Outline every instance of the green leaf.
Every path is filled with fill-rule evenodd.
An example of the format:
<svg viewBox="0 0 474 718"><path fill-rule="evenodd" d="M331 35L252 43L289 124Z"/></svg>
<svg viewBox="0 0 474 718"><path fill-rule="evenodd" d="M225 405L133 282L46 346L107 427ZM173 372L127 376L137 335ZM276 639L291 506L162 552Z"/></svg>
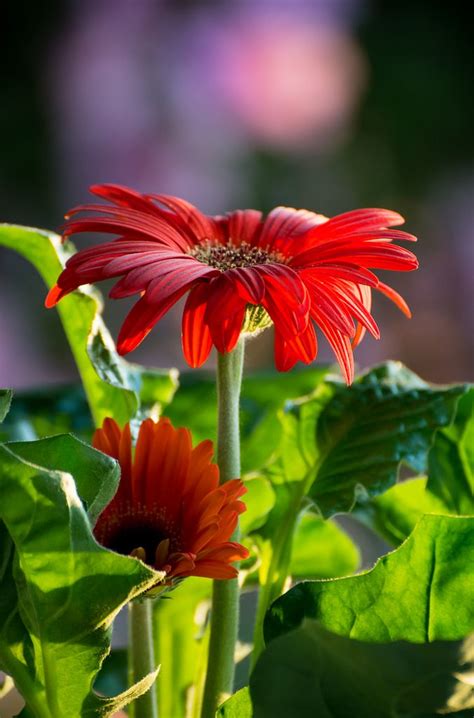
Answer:
<svg viewBox="0 0 474 718"><path fill-rule="evenodd" d="M249 690L247 686L238 691L220 706L216 714L217 718L252 718L253 714Z"/></svg>
<svg viewBox="0 0 474 718"><path fill-rule="evenodd" d="M267 616L265 635L268 644L251 678L250 689L255 718L278 718L290 715L317 715L326 718L342 718L349 715L359 718L430 718L442 713L468 717L466 710L474 708L474 698L469 676L469 662L474 661L474 643L466 638L474 629L474 569L472 563L474 547L474 518L424 516L403 546L379 560L373 569L357 576L326 581L314 581L298 584L274 603Z"/></svg>
<svg viewBox="0 0 474 718"><path fill-rule="evenodd" d="M465 387L431 387L400 364L388 363L361 376L350 388L334 383L326 382L308 402L294 406L292 413L298 423L297 437L300 459L306 466L309 490L308 494L324 516L351 510L358 495L371 496L381 493L395 483L402 463L421 473L426 469L427 455L436 430L449 424L453 419L457 401L464 391Z"/></svg>
<svg viewBox="0 0 474 718"><path fill-rule="evenodd" d="M145 398L169 398L176 388L176 371L164 372L145 371L144 378L140 368L123 360L116 353L114 343L101 317L102 305L100 294L96 290L86 286L63 298L57 307L64 329L77 365L96 426L101 425L105 417L111 416L122 426L136 414L139 404L137 393L143 390ZM2 224L0 228L0 244L17 252L35 266L49 288L54 285L66 261L74 250L72 243L63 244L59 235L38 229Z"/></svg>
<svg viewBox="0 0 474 718"><path fill-rule="evenodd" d="M437 431L428 458L428 479L423 477L397 484L383 494L365 502L360 502L355 513L359 519L379 533L390 543L397 545L407 537L420 517L426 513L435 513L455 515L474 515L474 390L472 389L459 400L454 422L446 428Z"/></svg>
<svg viewBox="0 0 474 718"><path fill-rule="evenodd" d="M332 520L324 520L312 513L304 513L297 525L293 540L289 570L290 575L297 579L332 578L350 575L357 569L360 559L359 551L348 535Z"/></svg>
<svg viewBox="0 0 474 718"><path fill-rule="evenodd" d="M0 616L0 669L12 676L27 704L25 715L37 718L76 718L80 716L109 716L139 691L144 692L155 678L151 675L125 695L104 699L91 692L91 687L110 644L111 623L118 610L132 598L153 585L162 576L137 560L119 555L100 547L92 536L90 525L70 474L43 468L16 455L10 448L0 446L0 492L2 499L0 506Z"/></svg>
<svg viewBox="0 0 474 718"><path fill-rule="evenodd" d="M91 523L94 524L99 515L111 500L118 486L120 471L118 463L113 459L70 435L61 435L30 442L13 442L7 445L10 450L23 459L47 469L60 471L69 473L73 475L79 496L85 504Z"/></svg>
<svg viewBox="0 0 474 718"><path fill-rule="evenodd" d="M307 620L303 626L273 641L262 656L250 680L250 687L253 709L243 714L259 718L287 718L291 716L314 716L318 718L414 718L433 718L443 715L471 718L474 705L470 674L474 657L474 641L467 639L463 642L437 642L423 645L398 642L377 644L364 642L330 632L315 621Z"/></svg>
<svg viewBox="0 0 474 718"><path fill-rule="evenodd" d="M372 569L356 576L328 581L315 581L298 584L275 602L267 615L265 630L266 640L270 640L284 632L297 627L306 618L318 620L329 630L361 640L378 642L401 640L423 643L428 641L461 639L474 630L474 518L427 515L421 519L408 539L397 549L381 558Z"/></svg>
<svg viewBox="0 0 474 718"><path fill-rule="evenodd" d="M261 623L269 604L280 595L290 568L292 538L298 517L309 497L323 517L328 518L340 512L351 510L357 498L378 495L395 483L401 463L405 463L419 470L425 469L428 450L436 430L449 424L454 414L457 401L465 387L441 388L431 387L399 363L389 362L364 374L350 388L328 377L324 382L320 382L309 396L287 402L279 415L281 430L278 436L278 448L262 472L272 484L277 500L264 525L258 529L261 558L259 573L263 588L260 593L254 642L254 656L258 655L263 643Z"/></svg>
<svg viewBox="0 0 474 718"><path fill-rule="evenodd" d="M0 389L0 423L4 420L6 415L7 415L10 408L11 401L13 393L11 390L5 389Z"/></svg>
<svg viewBox="0 0 474 718"><path fill-rule="evenodd" d="M435 441L429 455L428 470L428 491L434 496L439 498L450 513L461 515L474 515L474 387L459 401L455 421L451 425L436 434Z"/></svg>

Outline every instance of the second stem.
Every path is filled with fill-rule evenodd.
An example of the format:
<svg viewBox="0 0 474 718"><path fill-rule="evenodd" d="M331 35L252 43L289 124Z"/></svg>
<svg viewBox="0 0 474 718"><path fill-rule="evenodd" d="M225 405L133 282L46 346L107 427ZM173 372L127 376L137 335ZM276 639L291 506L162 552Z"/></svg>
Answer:
<svg viewBox="0 0 474 718"><path fill-rule="evenodd" d="M229 580L214 580L213 589L208 665L203 699L202 718L214 718L218 706L232 693L235 667L234 655L238 632L239 612L239 588L237 579ZM240 455L239 404L244 352L244 340L241 338L234 351L227 354L218 354L217 379L218 418L217 461L219 467L221 484L240 477ZM238 528L231 539L238 540Z"/></svg>

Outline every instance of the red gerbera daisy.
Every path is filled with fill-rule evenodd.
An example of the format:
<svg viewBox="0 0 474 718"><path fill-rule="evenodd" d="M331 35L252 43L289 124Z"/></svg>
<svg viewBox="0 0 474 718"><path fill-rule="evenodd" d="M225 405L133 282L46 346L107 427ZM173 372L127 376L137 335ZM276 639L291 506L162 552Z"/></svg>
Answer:
<svg viewBox="0 0 474 718"><path fill-rule="evenodd" d="M404 222L399 214L385 209L364 209L352 211L329 219L309 211L277 206L264 220L257 210L237 210L224 216L208 217L182 199L163 195L143 195L124 187L113 185L100 185L90 188L93 193L110 201L111 205L82 205L69 212L63 235L95 231L119 235L117 239L79 252L69 259L56 285L48 294L46 305L52 307L64 296L81 285L115 277L121 277L110 292L112 298L142 295L125 320L118 338L118 352L124 355L136 348L159 320L185 293L189 292L183 312L182 341L185 358L193 368L205 363L213 345L223 354L234 348L242 332L252 332L271 323L275 324L275 356L277 369L287 371L299 360L309 364L318 353L314 324L321 330L334 350L347 382L353 379L353 349L366 329L377 339L380 331L370 313L370 289L377 289L388 296L406 315L411 316L407 305L395 291L379 281L371 269L407 271L417 269L418 263L412 252L393 244L393 240L416 240L412 234L389 228ZM78 212L99 214L76 218Z"/></svg>
<svg viewBox="0 0 474 718"><path fill-rule="evenodd" d="M135 449L133 453L129 424L122 431L113 419L108 418L94 434L93 443L94 447L118 460L121 467L121 478L117 493L99 517L94 529L94 535L102 545L121 554L136 556L156 569L166 573L164 585L170 585L177 579L192 575L218 579L236 578L237 570L231 563L248 557L248 551L240 544L229 540L237 525L238 517L247 507L239 498L247 491L239 478L219 486L219 468L211 462L213 446L211 441L204 441L193 449L189 430L182 428L175 430L168 419L162 418L158 423L149 418L141 424Z"/></svg>

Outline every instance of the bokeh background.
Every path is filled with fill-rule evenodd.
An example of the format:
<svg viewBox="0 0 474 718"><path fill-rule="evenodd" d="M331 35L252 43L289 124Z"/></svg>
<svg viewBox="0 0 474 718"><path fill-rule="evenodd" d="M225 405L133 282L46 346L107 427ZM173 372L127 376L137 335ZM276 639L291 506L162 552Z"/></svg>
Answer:
<svg viewBox="0 0 474 718"><path fill-rule="evenodd" d="M309 208L330 215L362 206L381 206L398 210L407 217L407 229L419 235L420 271L392 278L413 309L415 317L409 322L383 297L377 298L374 312L383 329L380 343L367 337L356 353L360 368L387 358L399 358L430 381L444 382L473 379L474 133L472 11L468 4L410 0L220 0L213 2L175 0L62 0L6 2L2 6L0 102L0 220L57 229L67 208L85 200L89 183L120 182L141 190L181 195L211 214L238 207L269 209L278 204ZM56 313L42 308L45 290L34 270L15 254L0 248L0 385L22 387L72 381L76 374ZM178 308L164 320L132 358L154 366L182 366ZM250 362L255 369L272 365L272 337L269 331L250 346ZM123 301L107 305L106 318L115 334L129 306ZM327 361L331 354L321 341L320 359Z"/></svg>

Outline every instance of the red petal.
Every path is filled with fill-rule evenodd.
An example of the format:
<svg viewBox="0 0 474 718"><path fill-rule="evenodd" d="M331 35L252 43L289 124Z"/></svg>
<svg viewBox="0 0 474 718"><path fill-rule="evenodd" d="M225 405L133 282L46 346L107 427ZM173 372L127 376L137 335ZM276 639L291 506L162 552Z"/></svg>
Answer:
<svg viewBox="0 0 474 718"><path fill-rule="evenodd" d="M314 317L319 327L326 337L335 354L347 384L350 385L354 377L354 362L350 339L339 331L329 322L322 316L318 316L314 313Z"/></svg>
<svg viewBox="0 0 474 718"><path fill-rule="evenodd" d="M391 287L383 283L379 282L377 289L395 303L398 308L409 318L412 316L411 311L408 305L402 296Z"/></svg>
<svg viewBox="0 0 474 718"><path fill-rule="evenodd" d="M317 340L313 325L309 322L306 330L299 335L287 341L275 328L275 358L276 368L280 371L289 371L298 361L302 361L307 364L311 363L315 358L317 354Z"/></svg>
<svg viewBox="0 0 474 718"><path fill-rule="evenodd" d="M120 331L117 343L118 353L123 355L135 349L144 339L159 320L202 275L202 272L189 271L184 273L181 269L162 276L151 282L145 294L134 306L127 316Z"/></svg>
<svg viewBox="0 0 474 718"><path fill-rule="evenodd" d="M217 222L212 218L207 216L201 212L192 204L180 198L168 195L149 194L148 197L157 201L170 209L178 221L178 225L186 231L187 235L192 237L194 243L204 239L220 239L220 231Z"/></svg>
<svg viewBox="0 0 474 718"><path fill-rule="evenodd" d="M236 345L241 332L246 309L246 303L238 294L233 282L228 279L226 272L211 282L206 309L205 320L210 329L214 345L220 353L230 352Z"/></svg>
<svg viewBox="0 0 474 718"><path fill-rule="evenodd" d="M196 285L190 292L183 310L182 323L182 345L185 358L189 365L194 368L199 367L206 361L212 348L212 339L210 331L205 319L206 304L209 290L209 285L207 282Z"/></svg>
<svg viewBox="0 0 474 718"><path fill-rule="evenodd" d="M236 289L241 297L245 302L257 305L260 305L265 295L265 283L259 270L259 266L254 267L240 268L234 268L226 271L225 276L234 282Z"/></svg>
<svg viewBox="0 0 474 718"><path fill-rule="evenodd" d="M309 311L311 304L309 294L305 285L297 273L286 265L268 264L260 266L260 272L265 282L266 292L262 305L267 311L279 332L288 340L304 331L308 325L309 317Z"/></svg>
<svg viewBox="0 0 474 718"><path fill-rule="evenodd" d="M279 206L272 210L264 221L262 231L258 239L258 245L265 249L279 251L289 250L288 241L296 237L300 237L313 228L326 221L325 217L303 209L297 210L293 208Z"/></svg>
<svg viewBox="0 0 474 718"><path fill-rule="evenodd" d="M249 209L247 210L238 210L229 213L220 220L221 225L228 241L235 246L240 246L242 242L250 244L254 243L261 225L262 212L255 210Z"/></svg>

